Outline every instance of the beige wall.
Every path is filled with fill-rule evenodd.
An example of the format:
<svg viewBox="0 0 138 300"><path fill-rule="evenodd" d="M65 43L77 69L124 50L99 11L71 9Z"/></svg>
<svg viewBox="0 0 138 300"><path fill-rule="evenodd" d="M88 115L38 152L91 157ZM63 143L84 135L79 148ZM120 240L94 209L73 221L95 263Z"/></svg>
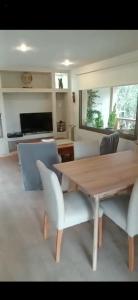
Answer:
<svg viewBox="0 0 138 300"><path fill-rule="evenodd" d="M133 84L138 83L138 51L134 52L119 56L115 58L99 62L94 64L88 65L72 71L72 91L75 91L76 97L76 101L74 105L73 110L74 123L76 126L75 135L76 139L96 139L100 142L103 135L101 134L85 130L79 129L79 108L78 89L86 89L100 87L106 87L118 85ZM129 141L124 139L120 139L119 145L118 147L118 151L128 149L135 147L134 141Z"/></svg>

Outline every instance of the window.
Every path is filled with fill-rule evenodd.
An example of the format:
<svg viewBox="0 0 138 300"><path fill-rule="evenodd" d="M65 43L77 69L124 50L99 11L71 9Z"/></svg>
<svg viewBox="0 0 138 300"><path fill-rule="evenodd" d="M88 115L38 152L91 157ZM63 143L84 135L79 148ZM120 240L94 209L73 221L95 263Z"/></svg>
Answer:
<svg viewBox="0 0 138 300"><path fill-rule="evenodd" d="M128 85L126 86L120 86L108 88L101 88L79 91L80 109L80 128L91 130L104 133L110 133L117 130L120 132L120 136L132 139L136 139L136 125L137 113L138 91L138 85Z"/></svg>
<svg viewBox="0 0 138 300"><path fill-rule="evenodd" d="M82 91L82 124L89 127L100 128L105 128L107 127L107 123L109 112L108 114L107 106L109 109L110 103L110 89L108 88L102 88L100 89L89 89L91 90Z"/></svg>
<svg viewBox="0 0 138 300"><path fill-rule="evenodd" d="M138 89L138 85L129 85L131 86L126 86L114 87L113 90L113 105L116 106L117 122L116 126L122 133L127 134L135 135L136 118L137 106Z"/></svg>

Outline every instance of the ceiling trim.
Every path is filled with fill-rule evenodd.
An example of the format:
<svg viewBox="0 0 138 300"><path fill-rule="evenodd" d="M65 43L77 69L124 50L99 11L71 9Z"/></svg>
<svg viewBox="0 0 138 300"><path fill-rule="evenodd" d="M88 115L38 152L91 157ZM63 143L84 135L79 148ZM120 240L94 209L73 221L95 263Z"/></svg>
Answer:
<svg viewBox="0 0 138 300"><path fill-rule="evenodd" d="M33 67L21 66L12 66L14 67L10 66L8 67L6 66L0 66L0 72L5 71L15 71L15 72L17 71L22 72L20 71L26 72L24 71L36 72L47 73L45 72L53 73L51 72L55 73L53 72L64 73L70 73L71 70L67 69L68 70L63 69L53 68L54 69L42 68Z"/></svg>
<svg viewBox="0 0 138 300"><path fill-rule="evenodd" d="M80 76L81 75L94 72L105 70L111 68L119 67L123 65L134 63L138 62L138 50L131 52L122 55L116 56L115 57L100 61L92 64L86 65L82 67L78 68L74 70L72 70L72 74Z"/></svg>

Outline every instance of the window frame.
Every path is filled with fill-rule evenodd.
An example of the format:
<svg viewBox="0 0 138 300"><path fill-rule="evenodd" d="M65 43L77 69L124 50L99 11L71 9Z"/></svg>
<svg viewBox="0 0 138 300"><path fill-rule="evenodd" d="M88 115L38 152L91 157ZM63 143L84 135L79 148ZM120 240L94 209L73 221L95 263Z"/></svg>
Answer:
<svg viewBox="0 0 138 300"><path fill-rule="evenodd" d="M82 124L82 91L84 90L79 90L79 128L82 129L94 132L102 133L103 134L107 134L107 135L112 133L116 131L118 131L117 130L105 129L103 129L92 127L87 126ZM123 138L129 140L137 140L138 134L138 101L137 101L136 118L135 128L134 135L130 134L127 134L123 133L118 130L120 138ZM125 86L134 85L138 85L138 83L133 83L129 84L125 84L112 86L107 87L110 88L110 104L109 111L110 113L112 103L113 89L114 87ZM105 88L103 87L96 87L99 88ZM88 88L87 90L89 90Z"/></svg>
<svg viewBox="0 0 138 300"><path fill-rule="evenodd" d="M0 133L0 139L3 138L3 132L2 119L2 113L0 111L0 131L1 135Z"/></svg>

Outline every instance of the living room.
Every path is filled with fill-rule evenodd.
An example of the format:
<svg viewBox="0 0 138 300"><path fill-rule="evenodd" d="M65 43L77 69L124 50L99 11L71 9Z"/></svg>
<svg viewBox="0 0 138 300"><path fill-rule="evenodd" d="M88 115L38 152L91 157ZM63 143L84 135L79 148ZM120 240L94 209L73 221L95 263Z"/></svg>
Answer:
<svg viewBox="0 0 138 300"><path fill-rule="evenodd" d="M42 192L38 189L26 189L26 173L22 173L27 163L29 167L28 153L22 158L23 149L20 148L20 144L40 144L46 146L48 140L56 141L58 152L61 156L62 163L68 161L67 166L81 158L76 153L80 151L79 147L89 144L90 152L85 151L84 159L88 156L92 156L95 160L93 167L96 176L98 176L95 165L99 161L102 139L117 132L119 136L119 141L114 155L121 153L127 156L126 161L132 160L130 152L137 154L138 127L137 106L138 84L138 30L0 30L1 47L0 52L0 179L1 202L0 223L2 229L1 236L3 241L1 262L3 267L0 273L0 280L18 281L27 280L37 281L41 280L48 281L80 281L84 280L93 281L137 281L138 269L137 256L138 242L137 235L135 241L135 269L129 259L129 269L127 263L127 256L126 233L122 231L113 223L107 220L104 229L105 239L101 248L95 250L95 242L89 222L75 226L66 230L59 264L56 264L54 257L54 245L55 231L51 228L51 238L44 240L42 229L44 209L44 201ZM86 172L85 183L78 173L75 178L79 165L70 165L71 170L70 177L82 190L88 187L89 179L87 183L88 169ZM132 177L132 165L128 171L122 171L120 178L123 182L120 187L116 183L110 182L113 190L117 188L129 187L128 178L124 179L122 174L130 172L130 183L133 184L137 174L135 169ZM93 255L93 266L91 266L91 255ZM115 165L113 160L110 169ZM59 258L59 243L57 248ZM88 195L92 190L88 188ZM124 159L119 157L119 162ZM6 191L3 185L6 184ZM7 252L10 247L10 254ZM97 260L97 250L99 256Z"/></svg>

